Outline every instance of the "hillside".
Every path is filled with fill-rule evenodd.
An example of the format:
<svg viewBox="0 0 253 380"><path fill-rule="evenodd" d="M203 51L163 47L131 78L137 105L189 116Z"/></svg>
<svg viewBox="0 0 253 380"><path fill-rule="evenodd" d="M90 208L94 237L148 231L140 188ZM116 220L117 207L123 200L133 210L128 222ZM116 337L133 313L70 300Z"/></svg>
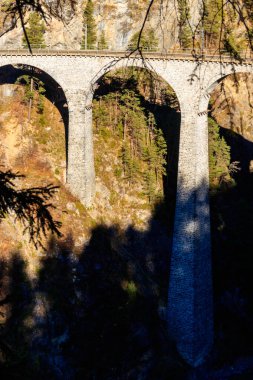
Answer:
<svg viewBox="0 0 253 380"><path fill-rule="evenodd" d="M246 139L252 142L253 140L253 123L252 125L253 115L252 105L253 101L253 90L252 75L246 75L248 74L241 74L231 75L223 80L213 91L210 103L211 103L211 111L212 115L223 128L230 129L234 132L242 136Z"/></svg>
<svg viewBox="0 0 253 380"><path fill-rule="evenodd" d="M105 0L101 1L94 1L94 11L95 29L97 37L97 41L99 41L103 32L109 49L126 49L132 36L140 30L148 4L148 0L142 0L137 2L130 0ZM80 49L81 43L84 36L84 27L83 14L87 1L78 0L75 14L70 7L65 5L61 13L63 20L60 21L53 17L49 19L46 28L46 32L44 36L46 44L54 48L65 49ZM174 0L169 0L160 14L160 0L155 0L146 28L155 30L156 37L160 48L164 47L167 48L174 46L178 38L177 14ZM0 40L0 47L6 47L13 48L22 46L22 39L23 33L19 23L17 28L5 35ZM199 0L192 0L192 18L196 20L199 4ZM3 22L4 13L0 14L0 23ZM2 26L3 29L8 26ZM161 24L161 17L163 21Z"/></svg>
<svg viewBox="0 0 253 380"><path fill-rule="evenodd" d="M152 214L154 205L162 196L161 176L157 185L144 182L138 174L139 168L132 178L124 179L124 168L121 163L122 159L122 150L121 139L113 134L106 124L110 119L105 119L104 127L100 129L94 125L95 133L94 139L95 149L96 186L96 195L93 207L86 210L83 205L68 192L65 182L66 161L64 125L58 110L44 97L42 114L38 109L39 101L38 93L34 98L32 107L31 120L28 122L28 112L29 106L25 97L25 85L3 85L0 90L1 100L0 110L1 142L0 149L1 163L3 171L11 170L25 175L25 179L20 179L18 185L23 188L27 187L42 186L52 183L59 186L59 191L53 201L56 208L53 212L54 217L62 223L63 242L71 234L77 253L89 239L92 228L102 223L108 226L117 224L121 230L131 226L138 229L147 229ZM1 246L7 257L11 251L22 250L27 257L33 255L37 257L44 252L37 252L29 241L29 237L23 238L23 228L9 216L0 225L2 239ZM143 119L143 126L145 129L146 117L141 107L138 112ZM136 161L137 166L144 165L143 170L147 173L147 164L143 161ZM94 115L95 120L99 113L99 109L95 108ZM151 190L146 186L154 186Z"/></svg>
<svg viewBox="0 0 253 380"><path fill-rule="evenodd" d="M49 236L44 240L45 252L42 248L36 249L29 241L29 236L23 233L23 226L16 221L13 215L6 215L0 225L1 243L1 300L12 293L12 302L1 302L0 307L0 322L2 327L0 338L14 353L0 349L0 367L2 372L32 379L45 373L52 379L57 378L57 371L63 371L67 379L79 371L87 379L92 373L90 356L95 355L98 346L102 354L101 366L106 366L114 350L102 331L98 332L96 327L103 324L99 322L100 313L93 316L92 308L103 298L101 316L106 315L105 322L112 323L119 332L115 337L115 354L119 357L124 354L124 330L129 328L129 339L134 341L136 328L150 307L154 310L154 315L144 323L153 324L158 302L162 311L167 294L167 280L166 271L171 241L167 232L167 224L160 218L154 217L157 212L156 201L162 202L162 190L161 175L157 184L157 195L151 199L145 190L145 182L141 174L135 173L138 180L125 176L122 160L122 137L114 135L107 124L109 115L105 115L104 124L99 126L94 122L94 134L97 190L93 208L87 209L69 193L65 184L65 145L64 126L58 110L44 97L42 108L39 93L34 92L31 118L28 122L29 103L26 97L26 85L15 84L1 86L0 128L2 136L0 151L3 171L10 170L21 173L27 177L17 180L17 188L41 186L51 183L58 185L60 189L52 201L56 209L52 211L53 217L62 223L61 231L63 235L59 240ZM136 120L141 117L144 128L148 119L143 108L138 108ZM136 162L148 173L148 164L138 158ZM100 99L102 109L108 108L108 98ZM94 115L98 114L99 95L97 95ZM84 326L78 329L78 337L74 338L77 326ZM125 142L130 146L131 140L129 135ZM152 148L150 131L148 146ZM82 352L89 354L81 359ZM72 347L73 338L75 342L74 353ZM55 323L61 328L54 330ZM99 292L93 290L97 287L101 287ZM130 354L135 356L137 349ZM84 343L86 347L77 348ZM48 290L51 295L47 300Z"/></svg>
<svg viewBox="0 0 253 380"><path fill-rule="evenodd" d="M166 52L167 50L176 48L196 50L209 49L219 51L227 51L238 59L241 51L249 49L250 45L252 22L251 2L244 1L232 2L226 5L223 12L220 0L207 0L203 2L199 0L169 0L165 2L159 0L155 0L152 4L145 26L141 43L142 47ZM141 0L137 2L130 0L103 0L98 1L88 0L77 0L75 10L72 9L68 0L64 0L59 7L56 0L44 3L45 20L41 22L43 30L42 34L43 42L35 45L57 49L96 49L125 50L136 45L137 39L149 4L149 0ZM13 12L6 16L6 5L10 4L9 0L6 0L0 10L0 31L2 35L0 41L0 48L19 48L25 45L23 39L23 32L18 16L16 26L5 34L13 21ZM29 7L25 13L25 28L30 29L29 18L31 13Z"/></svg>

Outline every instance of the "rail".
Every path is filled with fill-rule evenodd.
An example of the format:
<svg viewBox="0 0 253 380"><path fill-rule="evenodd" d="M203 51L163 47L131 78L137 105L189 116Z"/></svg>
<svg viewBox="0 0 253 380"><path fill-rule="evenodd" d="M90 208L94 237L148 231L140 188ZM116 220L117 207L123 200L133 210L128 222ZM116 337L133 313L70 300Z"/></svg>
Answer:
<svg viewBox="0 0 253 380"><path fill-rule="evenodd" d="M0 56L53 56L80 56L117 57L122 58L133 57L140 58L143 54L143 57L153 59L173 60L210 61L216 61L240 63L253 63L253 51L246 51L242 52L237 56L230 54L226 51L206 50L201 51L188 49L173 49L165 51L158 51L146 49L142 49L142 55L139 51L123 50L96 49L84 50L75 50L59 49L51 47L32 47L32 55L27 48L4 48L0 49Z"/></svg>

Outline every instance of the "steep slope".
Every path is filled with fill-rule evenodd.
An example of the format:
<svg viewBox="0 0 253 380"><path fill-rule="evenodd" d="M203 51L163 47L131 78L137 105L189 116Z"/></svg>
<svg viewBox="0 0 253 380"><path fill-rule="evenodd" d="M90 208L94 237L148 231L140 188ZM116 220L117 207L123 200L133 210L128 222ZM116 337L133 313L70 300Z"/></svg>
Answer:
<svg viewBox="0 0 253 380"><path fill-rule="evenodd" d="M249 141L253 141L253 88L252 75L242 73L242 74L231 75L224 79L215 89L212 94L211 100L212 110L212 115L223 128L230 129L234 132L242 136Z"/></svg>
<svg viewBox="0 0 253 380"><path fill-rule="evenodd" d="M126 49L132 36L140 30L149 2L148 0L141 0L137 2L130 0L100 0L94 2L94 15L96 27L97 40L101 39L101 34L103 33L109 49ZM45 40L47 45L56 48L80 49L81 43L84 36L84 30L83 11L88 1L78 0L75 14L69 7L64 8L62 13L63 21L59 21L53 17L49 19L46 27ZM174 0L170 0L163 4L159 0L155 0L148 19L146 27L154 30L160 48L168 49L178 43L178 16L177 5ZM21 47L23 33L19 23L17 28L0 38L0 47ZM201 0L191 0L190 5L192 23L195 24L199 16ZM0 23L3 23L4 13L0 14ZM2 29L6 28L8 24L2 27ZM49 3L53 6L53 0Z"/></svg>
<svg viewBox="0 0 253 380"><path fill-rule="evenodd" d="M56 209L52 210L54 217L62 223L63 241L72 235L77 253L89 239L92 228L102 223L109 226L117 224L120 228L126 228L131 225L136 228L144 229L148 227L149 220L152 214L153 206L138 181L130 185L119 178L119 166L116 152L120 146L118 140L110 134L107 139L103 139L101 135L95 135L96 169L96 196L92 209L87 209L75 198L69 192L65 183L66 161L64 126L60 115L55 106L45 99L42 113L38 111L38 93L34 97L30 122L28 119L28 103L25 97L25 87L20 85L3 85L0 89L0 125L1 137L0 152L2 171L11 170L25 175L24 179L19 179L17 185L22 188L46 185L52 183L59 186L59 192L52 201ZM7 256L17 249L22 250L26 257L35 256L35 261L30 264L36 267L36 257L43 254L43 250L37 250L30 244L28 235L23 236L23 226L16 222L10 214L2 222L0 226L1 240L0 248Z"/></svg>

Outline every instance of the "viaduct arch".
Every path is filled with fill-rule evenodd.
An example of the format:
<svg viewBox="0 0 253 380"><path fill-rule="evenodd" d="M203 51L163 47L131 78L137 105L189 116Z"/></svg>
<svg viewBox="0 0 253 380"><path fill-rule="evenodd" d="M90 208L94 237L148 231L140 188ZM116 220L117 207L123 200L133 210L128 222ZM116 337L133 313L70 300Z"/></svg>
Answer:
<svg viewBox="0 0 253 380"><path fill-rule="evenodd" d="M66 97L69 115L68 132L67 184L72 193L78 197L87 206L91 206L95 188L95 180L92 133L92 101L95 84L99 78L112 69L128 66L134 66L152 69L174 89L180 104L181 118L176 207L168 295L168 323L170 332L182 357L192 366L198 366L204 359L211 347L213 341L212 286L208 189L209 185L208 156L208 138L207 121L208 105L211 91L219 80L230 74L237 73L253 73L253 62L249 60L242 63L234 62L229 58L213 57L197 60L190 56L156 56L147 54L145 64L139 56L131 56L126 59L125 53L104 53L88 54L77 52L36 52L31 56L25 51L9 52L0 52L0 66L22 64L37 67L52 77L61 87Z"/></svg>
<svg viewBox="0 0 253 380"><path fill-rule="evenodd" d="M61 86L57 83L53 77L52 77L46 72L37 67L25 65L18 62L14 65L10 65L0 66L0 85L5 84L15 84L18 78L23 75L31 75L44 83L45 93L46 98L50 100L54 104L58 110L62 118L64 124L65 134L65 141L66 159L67 157L67 151L68 143L67 145L68 137L68 109L67 100Z"/></svg>

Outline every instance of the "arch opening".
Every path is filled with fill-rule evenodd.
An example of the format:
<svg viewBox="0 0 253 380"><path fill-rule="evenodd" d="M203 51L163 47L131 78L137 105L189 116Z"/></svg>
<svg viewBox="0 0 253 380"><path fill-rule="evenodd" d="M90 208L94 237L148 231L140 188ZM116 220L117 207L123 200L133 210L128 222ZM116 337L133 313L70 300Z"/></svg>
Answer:
<svg viewBox="0 0 253 380"><path fill-rule="evenodd" d="M253 249L252 236L253 220L252 216L253 206L252 198L253 190L253 102L253 74L241 73L229 75L218 81L216 85L211 87L211 96L208 107L209 113L209 162L210 184L211 226L212 247L213 255L215 319L216 331L219 335L219 344L222 350L224 359L233 360L239 356L251 353L251 344L253 337L251 322L253 318L252 272L253 261L252 256Z"/></svg>
<svg viewBox="0 0 253 380"><path fill-rule="evenodd" d="M12 85L16 84L19 78L25 75L36 78L42 82L45 90L44 95L58 110L64 123L66 144L66 158L67 156L68 127L69 122L68 103L64 92L61 86L48 74L44 71L34 66L33 66L18 63L14 65L8 65L0 67L0 86L5 85Z"/></svg>
<svg viewBox="0 0 253 380"><path fill-rule="evenodd" d="M35 162L47 171L50 177L65 183L66 179L68 127L68 107L66 98L62 89L56 81L49 75L45 72L35 67L21 64L3 66L0 69L0 91L2 107L1 113L2 125L2 130L5 134L6 145L2 152L2 159L5 155L6 166L14 168L17 165L18 170L24 174L29 171Z"/></svg>
<svg viewBox="0 0 253 380"><path fill-rule="evenodd" d="M97 186L97 199L101 190L101 183L104 182L105 187L109 188L111 202L115 206L136 209L133 218L137 226L139 221L141 225L141 214L137 209L158 211L159 205L163 205L159 212L172 233L175 204L179 147L180 121L180 108L178 99L174 91L161 77L146 69L130 66L109 71L96 81L93 102L93 126L94 136L95 166ZM148 221L152 214L146 212L146 218ZM108 157L114 153L114 162ZM133 203L131 207L129 202L124 200L132 199ZM127 220L132 220L128 213Z"/></svg>

